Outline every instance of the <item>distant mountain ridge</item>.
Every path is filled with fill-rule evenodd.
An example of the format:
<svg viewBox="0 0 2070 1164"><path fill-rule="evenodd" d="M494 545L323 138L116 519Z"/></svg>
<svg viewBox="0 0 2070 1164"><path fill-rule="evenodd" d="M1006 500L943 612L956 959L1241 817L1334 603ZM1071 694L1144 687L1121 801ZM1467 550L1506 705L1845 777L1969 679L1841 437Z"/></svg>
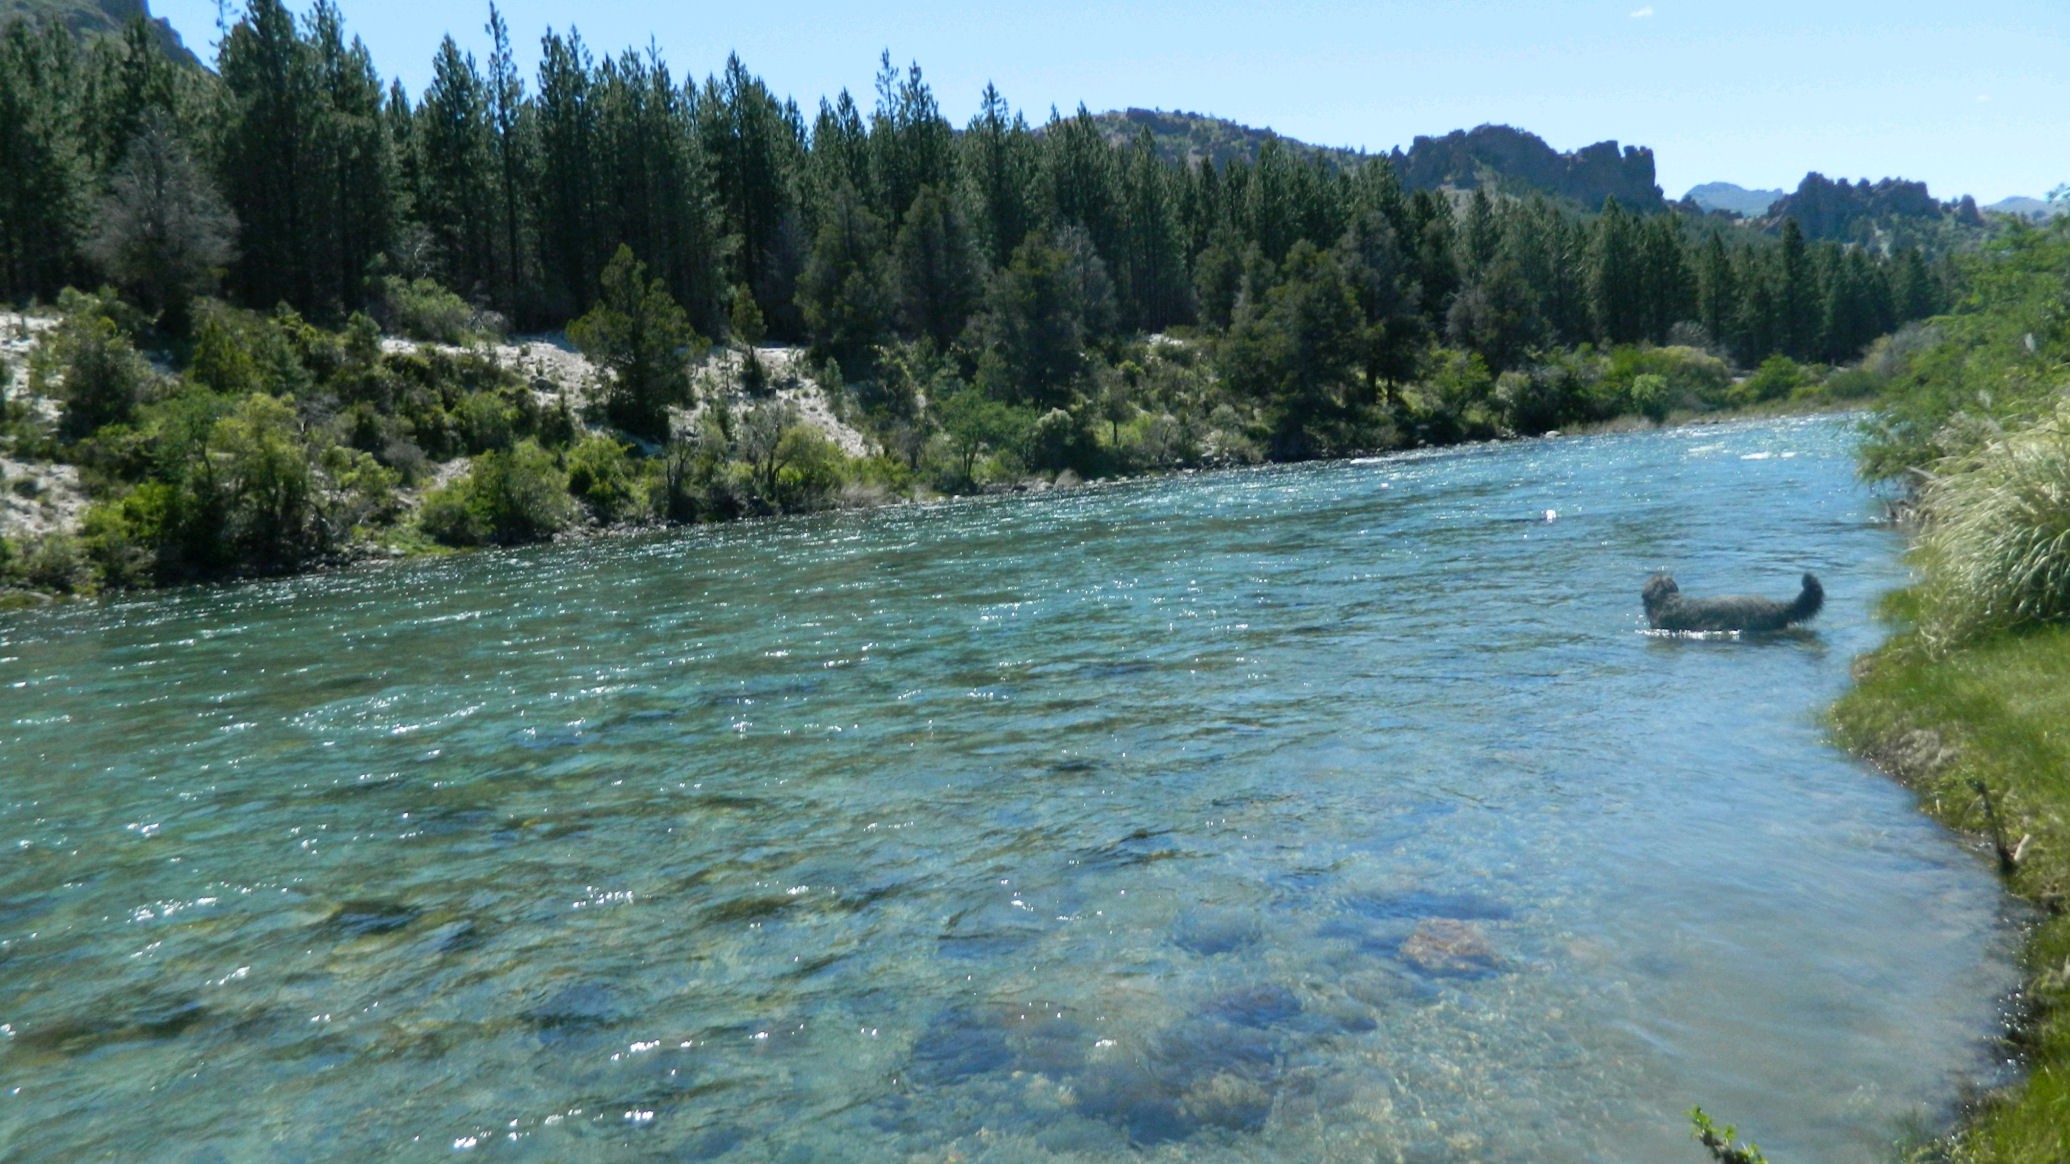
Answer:
<svg viewBox="0 0 2070 1164"><path fill-rule="evenodd" d="M201 67L201 61L187 47L169 21L151 16L146 0L0 0L0 28L21 18L34 21L56 20L80 35L118 35L133 20L141 18L150 26L154 37L170 56L179 63Z"/></svg>
<svg viewBox="0 0 2070 1164"><path fill-rule="evenodd" d="M1684 195L1685 199L1706 211L1726 211L1748 217L1764 217L1774 203L1785 197L1788 192L1778 189L1748 189L1729 182L1710 182L1693 187Z"/></svg>
<svg viewBox="0 0 2070 1164"><path fill-rule="evenodd" d="M1666 203L1656 182L1652 150L1605 140L1570 153L1557 152L1536 135L1509 126L1485 125L1436 137L1416 136L1407 151L1397 148L1386 154L1409 189L1471 189L1484 185L1535 190L1570 199L1592 210L1614 195L1626 207L1649 211L1665 210ZM1332 165L1347 166L1373 155L1345 148L1322 147L1216 117L1188 112L1132 108L1094 116L1111 142L1132 141L1147 128L1164 158L1189 162L1255 161L1267 142L1275 142L1298 158L1319 158Z"/></svg>
<svg viewBox="0 0 2070 1164"><path fill-rule="evenodd" d="M2038 198L2023 196L2013 196L1980 208L1986 212L1997 213L2038 220L2047 219L2059 214L2070 213L2070 204L2052 203Z"/></svg>

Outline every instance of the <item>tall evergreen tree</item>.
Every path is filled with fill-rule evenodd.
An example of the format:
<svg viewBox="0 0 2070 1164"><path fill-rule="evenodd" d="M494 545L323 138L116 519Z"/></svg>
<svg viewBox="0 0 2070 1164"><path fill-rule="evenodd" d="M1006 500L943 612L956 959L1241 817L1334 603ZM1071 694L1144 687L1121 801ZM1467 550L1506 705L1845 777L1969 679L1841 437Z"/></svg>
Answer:
<svg viewBox="0 0 2070 1164"><path fill-rule="evenodd" d="M1022 116L1011 110L993 85L986 85L979 110L962 136L959 170L969 192L988 267L1005 265L1016 247L1039 222L1039 208L1036 203L1037 145Z"/></svg>
<svg viewBox="0 0 2070 1164"><path fill-rule="evenodd" d="M954 135L952 126L942 116L917 62L902 74L892 66L887 50L882 56L877 83L878 102L870 124L869 154L880 216L895 229L923 186L942 190L954 187Z"/></svg>
<svg viewBox="0 0 2070 1164"><path fill-rule="evenodd" d="M979 303L982 290L981 260L959 204L931 186L921 187L893 244L891 271L899 321L908 335L931 340L943 352L958 338Z"/></svg>
<svg viewBox="0 0 2070 1164"><path fill-rule="evenodd" d="M418 187L414 204L416 218L428 232L442 281L456 290L478 297L486 294L496 280L497 208L493 129L489 117L489 96L471 54L464 56L450 36L445 37L434 60L432 82L418 106L412 129L412 161Z"/></svg>
<svg viewBox="0 0 2070 1164"><path fill-rule="evenodd" d="M1175 178L1158 155L1154 139L1146 126L1124 155L1125 235L1119 262L1125 314L1134 328L1154 333L1194 318L1191 280L1186 267L1183 235L1174 190Z"/></svg>
<svg viewBox="0 0 2070 1164"><path fill-rule="evenodd" d="M885 261L887 232L884 223L850 185L837 189L831 204L825 208L810 257L799 282L797 299L816 352L834 358L850 376L864 375L875 369L875 349L889 337L894 308Z"/></svg>
<svg viewBox="0 0 2070 1164"><path fill-rule="evenodd" d="M721 75L707 82L697 110L700 136L711 166L716 199L726 233L737 241L729 256L729 279L751 288L765 317L788 318L802 256L794 240L799 214L796 198L804 157L804 133L795 108L779 102L760 80L749 73L737 56L730 56Z"/></svg>
<svg viewBox="0 0 2070 1164"><path fill-rule="evenodd" d="M75 128L79 97L78 58L70 33L55 21L37 27L19 18L0 29L0 298L52 297L79 271L78 246L87 204L88 163Z"/></svg>
<svg viewBox="0 0 2070 1164"><path fill-rule="evenodd" d="M1589 273L1589 298L1598 337L1610 343L1635 343L1646 336L1648 317L1642 274L1642 225L1625 212L1614 197L1606 200L1603 211L1594 226Z"/></svg>
<svg viewBox="0 0 2070 1164"><path fill-rule="evenodd" d="M493 2L485 30L490 34L492 47L486 83L496 171L497 240L499 245L493 266L496 305L515 318L530 318L522 289L528 288L532 266L528 260L526 194L533 181L528 133L530 126L529 108L510 42L508 28Z"/></svg>

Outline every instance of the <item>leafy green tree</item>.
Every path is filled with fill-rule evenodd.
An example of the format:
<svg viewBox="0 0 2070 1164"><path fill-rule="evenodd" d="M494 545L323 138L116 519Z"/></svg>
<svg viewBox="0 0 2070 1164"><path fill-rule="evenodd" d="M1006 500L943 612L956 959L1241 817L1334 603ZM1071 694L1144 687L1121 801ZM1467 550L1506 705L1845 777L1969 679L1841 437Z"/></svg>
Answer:
<svg viewBox="0 0 2070 1164"><path fill-rule="evenodd" d="M153 373L111 311L121 306L67 290L61 302L66 318L38 353L32 368L32 384L40 391L60 398L64 405L59 431L68 441L84 438L105 425L128 421L152 384Z"/></svg>
<svg viewBox="0 0 2070 1164"><path fill-rule="evenodd" d="M566 456L569 492L598 521L608 524L635 519L641 514L638 467L627 447L606 434L593 433L569 449Z"/></svg>
<svg viewBox="0 0 2070 1164"><path fill-rule="evenodd" d="M625 431L648 439L663 440L668 436L668 406L689 404L688 360L701 341L684 312L659 279L649 279L645 264L635 258L630 248L622 245L601 276L602 295L594 307L568 327L569 336L584 353L612 374L606 398L607 414Z"/></svg>
<svg viewBox="0 0 2070 1164"><path fill-rule="evenodd" d="M1024 439L1034 420L1028 410L1016 407L974 387L968 387L933 403L939 422L954 454L957 482L966 485L975 483L976 463L982 455L1016 448Z"/></svg>
<svg viewBox="0 0 2070 1164"><path fill-rule="evenodd" d="M455 546L512 545L545 540L574 520L575 504L568 491L568 476L557 464L552 454L530 440L523 440L507 451L488 452L476 458L467 474L427 496L418 520L428 534L441 542Z"/></svg>

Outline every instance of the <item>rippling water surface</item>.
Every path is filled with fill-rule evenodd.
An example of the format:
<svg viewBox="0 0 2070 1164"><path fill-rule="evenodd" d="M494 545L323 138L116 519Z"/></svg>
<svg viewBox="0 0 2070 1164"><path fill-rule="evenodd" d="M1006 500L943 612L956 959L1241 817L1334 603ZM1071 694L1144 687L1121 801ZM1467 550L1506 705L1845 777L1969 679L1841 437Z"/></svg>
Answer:
<svg viewBox="0 0 2070 1164"><path fill-rule="evenodd" d="M1865 1160L1986 1071L2011 945L1990 875L1889 783L1824 745L1816 717L1878 634L1869 603L1902 579L1897 542L1851 477L1846 423L1802 420L1520 444L1359 462L1183 476L1078 491L662 534L0 616L0 1154L32 1158L659 1157L709 1159L1693 1160L1683 1110L1700 1103L1787 1160ZM1687 592L1794 592L1798 572L1817 571L1831 596L1812 636L1739 644L1643 636L1637 589L1652 568L1673 568Z"/></svg>

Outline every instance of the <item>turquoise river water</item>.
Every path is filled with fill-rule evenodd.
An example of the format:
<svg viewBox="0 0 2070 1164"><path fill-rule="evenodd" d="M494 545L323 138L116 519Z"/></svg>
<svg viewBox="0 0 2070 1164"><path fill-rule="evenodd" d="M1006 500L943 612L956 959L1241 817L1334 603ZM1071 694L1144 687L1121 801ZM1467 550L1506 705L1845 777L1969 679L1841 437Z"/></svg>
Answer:
<svg viewBox="0 0 2070 1164"><path fill-rule="evenodd" d="M1542 441L610 539L0 615L0 1156L23 1159L399 1159L1696 1161L1684 1111L1698 1103L1785 1161L1874 1161L1906 1130L1939 1125L1966 1084L1994 1079L2017 925L1977 856L1917 814L1907 793L1828 746L1818 716L1880 633L1870 605L1904 578L1899 542L1851 474L1848 422L1822 418ZM1831 596L1812 633L1759 642L1692 641L1641 634L1640 583L1667 567L1690 593L1792 593L1808 568Z"/></svg>

